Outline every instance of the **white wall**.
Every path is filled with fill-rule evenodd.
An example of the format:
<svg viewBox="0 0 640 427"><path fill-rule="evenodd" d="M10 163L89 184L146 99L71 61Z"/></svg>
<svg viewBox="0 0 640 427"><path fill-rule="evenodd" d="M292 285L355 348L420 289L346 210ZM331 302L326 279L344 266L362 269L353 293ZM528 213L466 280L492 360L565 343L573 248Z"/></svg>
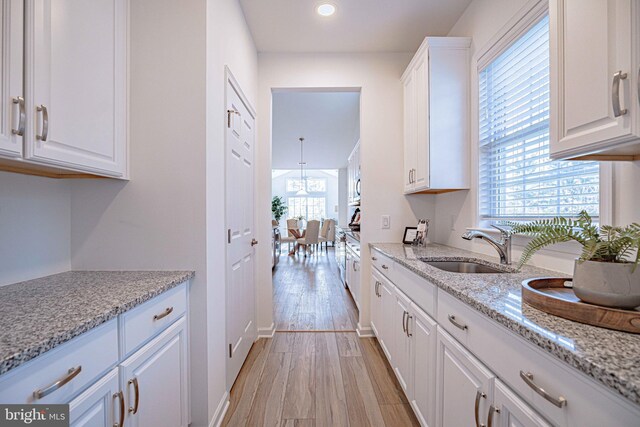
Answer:
<svg viewBox="0 0 640 427"><path fill-rule="evenodd" d="M348 214L348 168L343 168L339 170L338 184L339 186L339 208L338 225L346 227L349 221Z"/></svg>
<svg viewBox="0 0 640 427"><path fill-rule="evenodd" d="M472 135L477 135L477 60L479 54L505 26L511 18L527 5L528 0L474 0L450 31L449 36L467 36L473 39L471 49L472 59L471 63L472 101L471 125ZM453 246L489 254L495 255L495 250L485 243L477 240L469 242L460 238L467 227L477 226L477 167L478 157L477 146L472 138L472 190L437 195L436 204L435 241ZM640 199L638 195L637 184L640 180L640 162L614 164L613 221L617 224L625 224L635 221L640 221ZM579 252L579 246L568 244L564 244L538 253L532 260L532 264L568 273L573 272L573 261ZM519 257L523 247L527 240L517 236L514 242L514 258Z"/></svg>
<svg viewBox="0 0 640 427"><path fill-rule="evenodd" d="M257 207L259 240L269 241L270 226L271 164L271 123L271 88L361 88L361 114L362 198L363 223L361 236L362 240L363 277L368 277L370 270L368 242L400 242L405 226L414 224L417 216L434 217L433 196L407 197L402 195L403 189L402 86L399 78L413 55L401 53L383 54L259 54L259 109L261 118L258 135L258 155L259 195ZM261 328L269 328L272 324L272 292L270 251L265 245L259 252L258 265L258 323ZM362 328L369 328L369 288L364 286L362 299L364 303L361 315ZM380 217L383 213L391 215L391 230L380 229Z"/></svg>
<svg viewBox="0 0 640 427"><path fill-rule="evenodd" d="M68 181L54 179L0 172L0 286L70 270L70 191Z"/></svg>

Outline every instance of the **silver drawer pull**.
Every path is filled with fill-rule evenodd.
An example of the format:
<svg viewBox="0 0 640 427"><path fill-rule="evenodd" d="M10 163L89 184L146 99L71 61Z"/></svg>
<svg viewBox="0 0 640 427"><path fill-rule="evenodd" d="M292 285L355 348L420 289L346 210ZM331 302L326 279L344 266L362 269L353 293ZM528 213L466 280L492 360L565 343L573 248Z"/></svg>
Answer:
<svg viewBox="0 0 640 427"><path fill-rule="evenodd" d="M136 414L138 412L139 404L139 386L137 377L134 377L134 378L128 381L128 386L132 384L133 384L134 388L135 397L134 400L134 405L133 407L129 407L128 412L132 414Z"/></svg>
<svg viewBox="0 0 640 427"><path fill-rule="evenodd" d="M623 80L627 78L627 73L623 73L622 71L619 71L614 74L613 78L612 87L612 105L614 117L618 117L627 113L627 109L621 108L620 97L620 80Z"/></svg>
<svg viewBox="0 0 640 427"><path fill-rule="evenodd" d="M120 415L119 422L113 424L113 427L123 427L124 425L125 411L124 392L120 391L113 395L114 401L116 398L119 400L120 410Z"/></svg>
<svg viewBox="0 0 640 427"><path fill-rule="evenodd" d="M75 367L70 368L65 376L59 380L44 389L40 389L34 392L33 395L35 399L40 399L48 395L57 390L75 378L82 370L82 366L78 366L77 368Z"/></svg>
<svg viewBox="0 0 640 427"><path fill-rule="evenodd" d="M462 330L467 330L468 328L468 326L457 321L455 316L453 315L448 315L448 319L453 325Z"/></svg>
<svg viewBox="0 0 640 427"><path fill-rule="evenodd" d="M383 269L388 270L389 268L389 267L383 264L382 267Z"/></svg>
<svg viewBox="0 0 640 427"><path fill-rule="evenodd" d="M407 330L406 327L406 322L405 324L406 317L408 313L405 311L403 311L403 315L402 324L403 331L406 335Z"/></svg>
<svg viewBox="0 0 640 427"><path fill-rule="evenodd" d="M19 118L18 129L12 129L12 134L20 136L24 135L26 115L25 106L25 101L23 97L19 96L12 100L13 104L17 104L19 109Z"/></svg>
<svg viewBox="0 0 640 427"><path fill-rule="evenodd" d="M154 315L153 320L159 320L167 316L173 312L173 307L169 307L165 309L165 311L160 314Z"/></svg>
<svg viewBox="0 0 640 427"><path fill-rule="evenodd" d="M567 400L562 396L556 397L558 398L552 396L541 387L537 385L534 381L534 377L532 373L528 372L520 371L520 376L528 386L541 396L559 408L561 408L567 405Z"/></svg>
<svg viewBox="0 0 640 427"><path fill-rule="evenodd" d="M475 401L474 411L475 419L475 423L476 427L485 427L485 425L480 423L479 420L479 403L481 398L486 398L486 394L480 390L477 390Z"/></svg>
<svg viewBox="0 0 640 427"><path fill-rule="evenodd" d="M493 419L494 413L500 413L500 410L494 406L492 405L490 405L488 417L488 427L492 427L493 423Z"/></svg>

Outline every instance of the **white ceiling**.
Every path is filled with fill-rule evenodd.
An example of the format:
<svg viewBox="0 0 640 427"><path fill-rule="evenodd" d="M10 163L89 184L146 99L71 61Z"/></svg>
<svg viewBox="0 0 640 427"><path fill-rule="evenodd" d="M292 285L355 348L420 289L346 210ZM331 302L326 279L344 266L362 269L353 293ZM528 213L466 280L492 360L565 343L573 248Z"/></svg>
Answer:
<svg viewBox="0 0 640 427"><path fill-rule="evenodd" d="M359 137L359 114L360 94L356 92L274 92L272 100L272 169L298 169L300 160L300 137L304 137L304 160L308 169L337 169L347 166L347 159Z"/></svg>
<svg viewBox="0 0 640 427"><path fill-rule="evenodd" d="M263 0L240 0L248 24L259 52L415 52L425 36L445 36L472 0ZM316 7L323 3L333 3L337 9L333 16L323 17L316 13Z"/></svg>

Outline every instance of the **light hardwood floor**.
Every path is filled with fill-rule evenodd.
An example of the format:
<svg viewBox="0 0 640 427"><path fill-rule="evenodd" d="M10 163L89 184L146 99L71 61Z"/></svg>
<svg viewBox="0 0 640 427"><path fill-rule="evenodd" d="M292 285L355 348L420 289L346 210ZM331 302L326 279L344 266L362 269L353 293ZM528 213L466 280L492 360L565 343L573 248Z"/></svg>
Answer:
<svg viewBox="0 0 640 427"><path fill-rule="evenodd" d="M259 339L253 346L231 391L230 405L223 421L222 426L268 426L299 427L314 426L378 426L399 427L419 425L381 348L375 338L358 338L354 331L358 320L358 312L350 295L340 281L333 250L316 255L291 257L283 255L274 273L274 312L277 331L273 339Z"/></svg>
<svg viewBox="0 0 640 427"><path fill-rule="evenodd" d="M280 260L273 273L274 303L274 319L277 331L290 330L322 330L355 331L358 320L358 314L357 309L349 293L340 280L333 248L329 248L328 253L323 250L305 258L301 253L295 256L287 256L285 244Z"/></svg>

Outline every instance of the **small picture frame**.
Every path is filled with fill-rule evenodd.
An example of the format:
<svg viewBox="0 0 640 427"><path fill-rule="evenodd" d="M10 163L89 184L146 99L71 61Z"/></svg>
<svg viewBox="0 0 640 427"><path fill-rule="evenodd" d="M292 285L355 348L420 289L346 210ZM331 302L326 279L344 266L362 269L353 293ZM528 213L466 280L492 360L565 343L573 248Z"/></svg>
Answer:
<svg viewBox="0 0 640 427"><path fill-rule="evenodd" d="M418 230L417 232L417 227L406 227L405 230L403 239L403 243L406 244L413 244L417 236Z"/></svg>

